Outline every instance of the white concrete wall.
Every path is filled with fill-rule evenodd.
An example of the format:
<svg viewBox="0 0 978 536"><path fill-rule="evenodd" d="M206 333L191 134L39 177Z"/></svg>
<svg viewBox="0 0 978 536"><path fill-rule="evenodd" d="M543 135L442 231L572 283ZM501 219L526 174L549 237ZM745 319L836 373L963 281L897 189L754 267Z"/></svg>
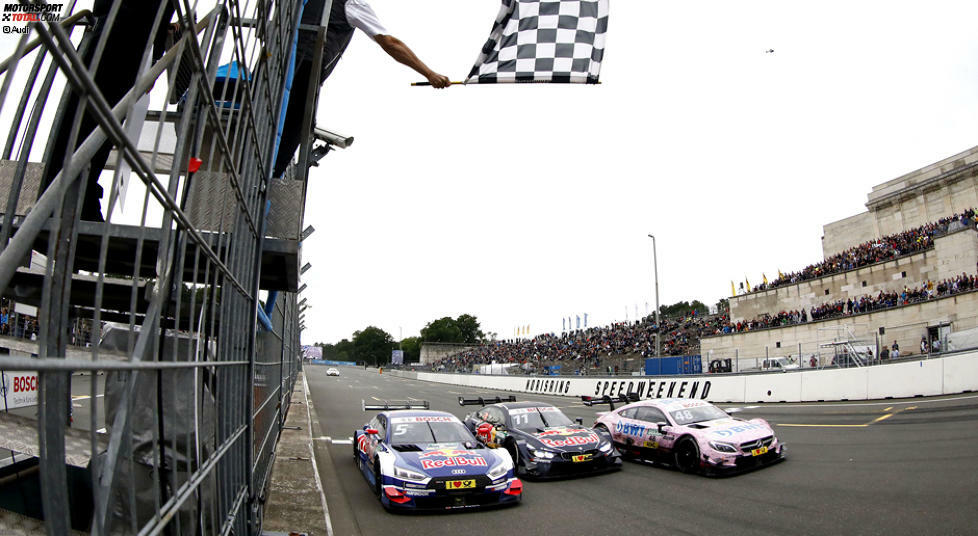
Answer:
<svg viewBox="0 0 978 536"><path fill-rule="evenodd" d="M886 366L866 368L867 388L868 399L880 399L888 397L898 398L918 396L931 396L944 394L943 385L943 375L944 359L931 359L890 365Z"/></svg>
<svg viewBox="0 0 978 536"><path fill-rule="evenodd" d="M816 374L819 375L803 382L802 388L801 399L806 401L857 400L868 400L865 375L861 369L835 369L829 370L803 372L802 375Z"/></svg>
<svg viewBox="0 0 978 536"><path fill-rule="evenodd" d="M644 398L686 397L718 402L740 403L860 400L953 394L978 390L978 350L946 357L860 368L767 373L744 375L720 375L644 377L498 376L418 372L416 376L420 380L479 388L490 388L516 392L560 395L572 397L609 395L615 396L634 391ZM398 371L390 371L395 375L409 375Z"/></svg>

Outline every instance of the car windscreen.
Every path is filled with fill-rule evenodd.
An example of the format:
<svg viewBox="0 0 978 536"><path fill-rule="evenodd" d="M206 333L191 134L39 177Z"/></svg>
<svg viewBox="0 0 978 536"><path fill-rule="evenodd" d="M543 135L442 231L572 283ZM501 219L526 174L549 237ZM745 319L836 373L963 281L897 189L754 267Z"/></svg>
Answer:
<svg viewBox="0 0 978 536"><path fill-rule="evenodd" d="M514 428L526 431L535 431L538 429L554 427L569 426L575 424L558 409L552 406L541 406L539 407L517 408L510 409L509 413L513 423Z"/></svg>
<svg viewBox="0 0 978 536"><path fill-rule="evenodd" d="M703 406L681 409L670 412L670 415L677 425L683 425L719 419L728 418L729 414L714 406L710 405L708 406Z"/></svg>
<svg viewBox="0 0 978 536"><path fill-rule="evenodd" d="M408 418L391 418L391 441L393 445L428 443L462 443L472 441L472 436L462 423L450 417L412 417Z"/></svg>

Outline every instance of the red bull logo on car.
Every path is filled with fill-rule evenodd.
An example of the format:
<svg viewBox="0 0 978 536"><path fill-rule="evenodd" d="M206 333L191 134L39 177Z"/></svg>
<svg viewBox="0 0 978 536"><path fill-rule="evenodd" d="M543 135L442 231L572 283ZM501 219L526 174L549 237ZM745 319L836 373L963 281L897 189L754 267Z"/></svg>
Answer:
<svg viewBox="0 0 978 536"><path fill-rule="evenodd" d="M594 432L588 432L580 436L583 430L579 430L564 428L558 429L546 430L535 435L543 444L552 447L580 446L598 442L599 438Z"/></svg>
<svg viewBox="0 0 978 536"><path fill-rule="evenodd" d="M451 448L426 451L418 456L423 469L433 469L447 467L485 467L488 465L485 459L480 456L474 455L471 451Z"/></svg>

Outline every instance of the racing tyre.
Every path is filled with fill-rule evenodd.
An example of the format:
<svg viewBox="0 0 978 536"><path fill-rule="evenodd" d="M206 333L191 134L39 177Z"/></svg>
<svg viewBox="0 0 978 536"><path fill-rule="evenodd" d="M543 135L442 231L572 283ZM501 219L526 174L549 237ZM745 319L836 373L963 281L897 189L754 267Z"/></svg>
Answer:
<svg viewBox="0 0 978 536"><path fill-rule="evenodd" d="M525 471L522 460L519 455L519 449L514 441L509 441L506 446L506 449L509 453L513 461L514 471L515 476L521 476Z"/></svg>
<svg viewBox="0 0 978 536"><path fill-rule="evenodd" d="M618 448L621 455L624 460L640 460L642 457L634 455L632 448L634 444L633 440L629 437L619 448L616 444L617 449Z"/></svg>
<svg viewBox="0 0 978 536"><path fill-rule="evenodd" d="M674 450L674 462L677 469L684 473L690 473L696 471L699 466L699 456L700 454L698 446L694 440L688 436L679 440Z"/></svg>
<svg viewBox="0 0 978 536"><path fill-rule="evenodd" d="M382 498L383 491L381 481L382 483L382 478L380 472L380 467L379 460L375 459L373 465L374 479L374 492L379 499Z"/></svg>

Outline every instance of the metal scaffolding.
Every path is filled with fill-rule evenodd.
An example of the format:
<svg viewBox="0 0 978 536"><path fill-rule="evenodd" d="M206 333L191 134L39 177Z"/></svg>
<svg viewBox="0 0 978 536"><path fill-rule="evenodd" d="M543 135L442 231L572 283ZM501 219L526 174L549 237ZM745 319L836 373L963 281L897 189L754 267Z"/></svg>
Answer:
<svg viewBox="0 0 978 536"><path fill-rule="evenodd" d="M303 0L217 0L204 7L188 0L95 0L91 10L78 10L71 0L53 17L28 17L12 55L0 64L0 128L7 130L0 162L0 287L4 305L0 341L0 372L36 373L37 406L0 412L0 432L9 463L0 469L0 482L35 481L37 496L24 497L20 512L0 503L0 533L7 517L41 517L47 534L257 534L277 440L301 363L297 298L307 166L292 166L283 179L271 176L287 94ZM43 11L41 2L20 2L24 13ZM312 143L307 135L299 157L308 161ZM304 104L315 106L318 88ZM87 402L75 413L73 399Z"/></svg>

